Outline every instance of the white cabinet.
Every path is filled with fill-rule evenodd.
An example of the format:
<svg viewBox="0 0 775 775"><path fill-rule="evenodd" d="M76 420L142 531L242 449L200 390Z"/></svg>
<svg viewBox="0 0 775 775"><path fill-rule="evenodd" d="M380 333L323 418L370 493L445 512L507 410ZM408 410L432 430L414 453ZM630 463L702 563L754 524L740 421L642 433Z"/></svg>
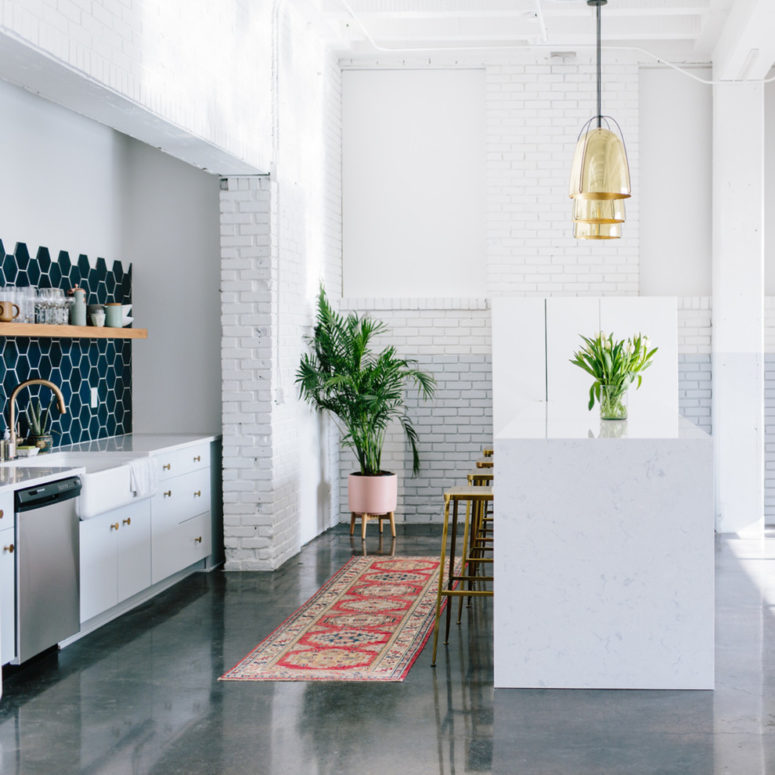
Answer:
<svg viewBox="0 0 775 775"><path fill-rule="evenodd" d="M8 664L15 656L15 532L12 522L11 526L0 530L0 664Z"/></svg>
<svg viewBox="0 0 775 775"><path fill-rule="evenodd" d="M150 499L145 499L80 523L80 619L84 622L118 604L151 585Z"/></svg>
<svg viewBox="0 0 775 775"><path fill-rule="evenodd" d="M160 479L159 491L151 500L152 528L152 582L155 583L209 556L212 550L210 446L208 442L178 450L166 451L153 456Z"/></svg>

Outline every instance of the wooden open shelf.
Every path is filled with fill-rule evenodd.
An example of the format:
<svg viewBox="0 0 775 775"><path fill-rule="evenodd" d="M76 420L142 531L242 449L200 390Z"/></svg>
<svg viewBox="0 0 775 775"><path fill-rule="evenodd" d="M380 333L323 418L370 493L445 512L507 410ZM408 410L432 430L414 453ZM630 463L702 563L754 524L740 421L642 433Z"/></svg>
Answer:
<svg viewBox="0 0 775 775"><path fill-rule="evenodd" d="M40 324L5 322L0 322L0 336L32 337L45 338L85 338L146 339L148 335L147 329L137 328L121 328L86 326Z"/></svg>

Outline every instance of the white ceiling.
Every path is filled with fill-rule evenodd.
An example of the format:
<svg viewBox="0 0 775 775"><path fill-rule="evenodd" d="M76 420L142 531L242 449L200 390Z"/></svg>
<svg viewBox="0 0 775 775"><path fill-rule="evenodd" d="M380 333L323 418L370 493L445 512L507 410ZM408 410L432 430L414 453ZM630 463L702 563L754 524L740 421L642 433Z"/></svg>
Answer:
<svg viewBox="0 0 775 775"><path fill-rule="evenodd" d="M512 48L518 49L541 45L563 50L595 44L595 9L587 5L585 0L325 0L326 12L341 39L347 41L349 55L389 51L466 50ZM752 16L751 8L763 4L775 7L775 0L610 0L602 9L602 37L604 45L643 48L660 56L684 62L707 62L713 59L714 51L734 11Z"/></svg>

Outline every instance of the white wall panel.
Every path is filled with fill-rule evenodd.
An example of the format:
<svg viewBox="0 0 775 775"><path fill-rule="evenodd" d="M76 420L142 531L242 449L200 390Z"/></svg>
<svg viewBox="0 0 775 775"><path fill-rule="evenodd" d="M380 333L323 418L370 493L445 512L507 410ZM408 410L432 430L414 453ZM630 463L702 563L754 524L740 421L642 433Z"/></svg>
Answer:
<svg viewBox="0 0 775 775"><path fill-rule="evenodd" d="M585 406L588 400L588 394L592 379L587 373L570 362L573 353L583 344L580 335L594 336L600 329L599 299L586 297L567 298L551 297L546 300L547 384L547 392L549 403L571 407Z"/></svg>
<svg viewBox="0 0 775 775"><path fill-rule="evenodd" d="M677 320L677 306L675 297L647 297L619 298L608 297L600 299L600 317L601 329L607 334L613 332L615 339L625 339L640 333L647 335L652 345L659 348L653 359L653 363L643 374L643 383L639 390L631 389L628 398L631 415L647 404L659 404L667 408L671 414L678 414Z"/></svg>
<svg viewBox="0 0 775 775"><path fill-rule="evenodd" d="M361 70L343 72L343 295L358 297L484 297L486 284L485 195L485 86L484 70Z"/></svg>
<svg viewBox="0 0 775 775"><path fill-rule="evenodd" d="M525 402L543 402L546 397L545 316L545 300L538 298L499 297L492 300L493 417L494 435L498 434Z"/></svg>

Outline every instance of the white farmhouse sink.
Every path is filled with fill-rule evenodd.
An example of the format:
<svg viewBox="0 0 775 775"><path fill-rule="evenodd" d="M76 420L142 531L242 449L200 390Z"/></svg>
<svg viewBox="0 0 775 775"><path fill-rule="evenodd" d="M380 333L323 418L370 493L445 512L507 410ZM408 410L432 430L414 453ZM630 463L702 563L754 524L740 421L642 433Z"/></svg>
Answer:
<svg viewBox="0 0 775 775"><path fill-rule="evenodd" d="M73 452L69 451L44 454L15 461L17 465L28 467L50 467L81 468L85 469L85 474L80 474L82 489L76 504L76 510L80 519L87 519L127 504L135 499L131 486L130 473L130 461L146 456L139 454L107 452Z"/></svg>

